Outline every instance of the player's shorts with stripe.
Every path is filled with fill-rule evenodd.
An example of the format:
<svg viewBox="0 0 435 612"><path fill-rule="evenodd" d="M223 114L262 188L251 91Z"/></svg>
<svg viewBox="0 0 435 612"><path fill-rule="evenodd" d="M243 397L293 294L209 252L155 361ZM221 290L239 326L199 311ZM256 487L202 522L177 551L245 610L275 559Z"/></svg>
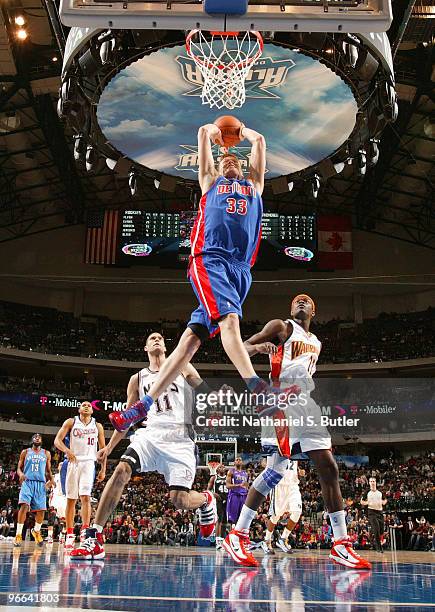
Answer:
<svg viewBox="0 0 435 612"><path fill-rule="evenodd" d="M134 473L140 473L156 471L164 476L166 483L171 487L191 490L196 471L196 446L192 439L186 434L184 424L171 429L162 431L154 429L139 429L130 439L130 444L125 453L121 456L121 460L125 460L132 468ZM136 452L140 465L136 465L137 460L134 454L129 453L130 449Z"/></svg>
<svg viewBox="0 0 435 612"><path fill-rule="evenodd" d="M279 484L270 492L270 500L269 515L275 525L278 521L285 513L298 512L302 512L302 500L299 488L298 486L288 486Z"/></svg>
<svg viewBox="0 0 435 612"><path fill-rule="evenodd" d="M92 460L82 460L84 461L68 462L66 474L65 487L66 497L69 499L77 499L81 496L90 496L93 488L95 477L95 462Z"/></svg>
<svg viewBox="0 0 435 612"><path fill-rule="evenodd" d="M211 336L215 335L219 329L217 323L225 314L234 313L242 318L242 306L247 296L252 282L252 278L249 264L243 263L236 260L226 260L222 256L206 254L194 257L190 262L188 274L192 286L200 305L192 314L188 326L192 324L199 324L207 328Z"/></svg>
<svg viewBox="0 0 435 612"><path fill-rule="evenodd" d="M263 426L261 434L261 441L264 453L269 449L268 454L278 451L278 447L282 448L286 446L284 442L285 437L289 438L289 443L291 450L291 459L308 459L308 451L331 449L331 438L328 429L321 422L321 412L320 408L312 398L308 397L306 405L297 404L288 406L283 416L292 424L287 428L281 428L281 431L271 425Z"/></svg>
<svg viewBox="0 0 435 612"><path fill-rule="evenodd" d="M46 485L45 481L25 480L21 487L19 495L19 504L25 503L30 506L30 511L42 510L46 510L47 494Z"/></svg>

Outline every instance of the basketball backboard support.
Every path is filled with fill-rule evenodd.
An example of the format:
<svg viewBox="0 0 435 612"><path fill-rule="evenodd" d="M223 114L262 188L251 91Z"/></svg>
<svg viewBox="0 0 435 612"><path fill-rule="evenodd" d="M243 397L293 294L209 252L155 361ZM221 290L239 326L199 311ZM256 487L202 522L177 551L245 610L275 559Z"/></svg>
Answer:
<svg viewBox="0 0 435 612"><path fill-rule="evenodd" d="M91 28L169 30L184 30L199 29L209 31L276 31L366 33L386 32L392 21L391 0L250 0L247 12L243 15L209 15L204 11L202 2L185 0L157 0L146 2L123 0L61 0L60 7L61 20L65 25Z"/></svg>

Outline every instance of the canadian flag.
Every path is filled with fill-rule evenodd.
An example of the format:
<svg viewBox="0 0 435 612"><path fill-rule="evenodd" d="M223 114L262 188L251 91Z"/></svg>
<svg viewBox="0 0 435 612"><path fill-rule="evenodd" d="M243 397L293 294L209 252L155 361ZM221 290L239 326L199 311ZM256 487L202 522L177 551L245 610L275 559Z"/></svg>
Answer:
<svg viewBox="0 0 435 612"><path fill-rule="evenodd" d="M352 222L350 217L345 216L319 215L317 219L318 243L318 266L322 269L337 270L352 269L353 265L352 240Z"/></svg>

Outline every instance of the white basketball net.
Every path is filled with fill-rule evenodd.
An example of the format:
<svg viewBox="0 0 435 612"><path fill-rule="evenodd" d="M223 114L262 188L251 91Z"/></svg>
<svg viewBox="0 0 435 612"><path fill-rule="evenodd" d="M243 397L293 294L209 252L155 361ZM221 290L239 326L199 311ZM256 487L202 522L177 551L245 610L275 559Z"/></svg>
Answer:
<svg viewBox="0 0 435 612"><path fill-rule="evenodd" d="M241 107L246 100L245 81L251 68L263 51L263 41L261 36L258 32L250 31L242 33L234 32L210 32L207 38L200 30L192 30L185 41L188 54L193 58L201 73L203 81L203 87L201 96L202 104L207 104L212 108L222 109L223 108L232 109Z"/></svg>

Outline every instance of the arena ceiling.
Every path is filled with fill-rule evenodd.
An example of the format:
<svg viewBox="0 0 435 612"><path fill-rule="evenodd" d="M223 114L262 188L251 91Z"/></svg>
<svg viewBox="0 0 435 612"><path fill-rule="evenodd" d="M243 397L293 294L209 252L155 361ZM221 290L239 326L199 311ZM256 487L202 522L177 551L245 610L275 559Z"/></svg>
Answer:
<svg viewBox="0 0 435 612"><path fill-rule="evenodd" d="M143 179L138 194L133 199L128 184L128 177L115 174L103 163L89 173L74 162L72 135L58 117L56 111L62 59L62 49L67 32L57 19L57 8L52 0L24 0L13 5L2 4L0 38L0 243L32 234L43 233L53 229L84 223L87 211L100 207L140 207L153 210L187 209L199 198L195 189L177 185L172 193L156 188L153 180ZM434 67L434 28L435 8L431 0L393 0L394 19L388 35L393 51L400 116L396 123L388 126L381 137L379 162L362 177L358 176L355 166L351 165L322 184L317 200L310 199L304 186L299 185L291 192L275 194L267 189L264 197L270 209L285 212L308 210L334 214L352 214L355 228L400 239L435 250L434 177L435 130ZM18 39L15 19L20 14L25 20L26 40Z"/></svg>

